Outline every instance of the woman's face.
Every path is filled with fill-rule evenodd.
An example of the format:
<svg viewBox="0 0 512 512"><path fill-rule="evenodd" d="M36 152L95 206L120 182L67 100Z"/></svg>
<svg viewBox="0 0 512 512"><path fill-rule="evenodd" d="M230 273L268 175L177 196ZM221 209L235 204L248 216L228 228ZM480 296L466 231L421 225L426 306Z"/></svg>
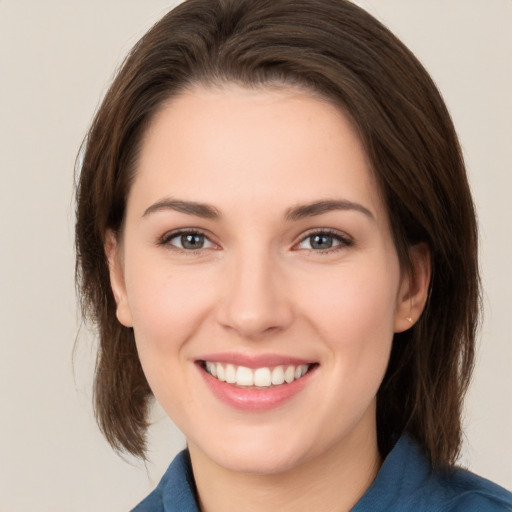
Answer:
<svg viewBox="0 0 512 512"><path fill-rule="evenodd" d="M118 243L111 236L106 246L110 256L112 284L118 305L118 318L124 325L133 326L141 363L155 397L186 436L191 451L230 470L273 474L334 453L345 453L375 437L375 398L386 369L394 332L408 327L407 283L402 278L387 216L359 139L346 116L330 104L299 90L274 88L248 90L229 85L213 89L197 87L170 101L155 117L143 140L136 176L128 198L124 231Z"/></svg>

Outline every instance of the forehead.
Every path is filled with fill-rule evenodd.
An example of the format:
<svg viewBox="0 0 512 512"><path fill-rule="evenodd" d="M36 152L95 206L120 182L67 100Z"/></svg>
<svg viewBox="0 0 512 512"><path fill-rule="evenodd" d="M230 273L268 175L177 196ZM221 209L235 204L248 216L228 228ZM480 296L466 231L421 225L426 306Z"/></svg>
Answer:
<svg viewBox="0 0 512 512"><path fill-rule="evenodd" d="M308 202L324 198L356 200L370 202L373 210L382 210L377 189L363 146L349 118L332 103L301 89L288 87L270 87L251 89L230 84L220 87L210 88L197 86L168 101L154 117L143 139L133 187L148 196L167 194L190 200L229 204L239 197L254 202L258 199L280 199L282 203Z"/></svg>

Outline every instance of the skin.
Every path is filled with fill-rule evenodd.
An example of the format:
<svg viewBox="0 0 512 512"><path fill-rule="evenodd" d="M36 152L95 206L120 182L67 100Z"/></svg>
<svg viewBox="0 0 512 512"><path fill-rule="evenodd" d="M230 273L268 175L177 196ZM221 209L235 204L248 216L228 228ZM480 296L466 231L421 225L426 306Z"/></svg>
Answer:
<svg viewBox="0 0 512 512"><path fill-rule="evenodd" d="M412 248L413 278L401 270L389 227L389 221L360 140L348 119L338 108L304 91L282 87L247 90L230 84L215 88L196 87L171 100L154 118L143 140L136 176L129 194L123 232L119 239L109 232L106 244L119 322L134 329L140 360L156 398L187 438L202 511L269 510L349 510L371 484L381 464L376 438L376 394L386 369L394 332L406 330L421 313L427 292L430 271L427 251L422 247ZM241 411L218 400L206 385L196 360L202 355L227 352L247 355L270 354L298 357L319 364L301 391L278 407L268 411ZM326 200L350 202L347 207L292 219L285 215L292 208ZM168 199L210 204L220 217L208 218L162 206ZM205 235L203 247L196 251L179 247L181 238L174 233L185 228ZM312 248L311 232L327 232L329 248Z"/></svg>

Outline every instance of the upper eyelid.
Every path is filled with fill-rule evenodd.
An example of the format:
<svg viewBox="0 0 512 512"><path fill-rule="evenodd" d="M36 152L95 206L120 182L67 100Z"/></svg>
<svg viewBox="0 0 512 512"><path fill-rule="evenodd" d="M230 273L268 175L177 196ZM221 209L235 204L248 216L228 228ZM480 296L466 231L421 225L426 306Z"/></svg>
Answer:
<svg viewBox="0 0 512 512"><path fill-rule="evenodd" d="M321 255L326 255L339 252L354 246L354 242L353 238L344 232L341 232L337 230L328 229L324 228L325 229L314 229L301 236L293 245L291 249L294 251L303 251L320 256ZM317 234L326 235L336 239L338 243L335 245L324 249L306 248L298 247L302 244L309 238L310 238Z"/></svg>
<svg viewBox="0 0 512 512"><path fill-rule="evenodd" d="M160 238L162 240L169 240L178 236L185 234L196 234L204 236L213 242L211 239L211 235L206 231L200 228L178 228L180 229L171 230L164 233Z"/></svg>
<svg viewBox="0 0 512 512"><path fill-rule="evenodd" d="M157 240L157 245L168 246L175 250L179 251L183 251L188 253L192 253L203 250L208 249L212 249L212 247L201 248L195 249L183 249L172 244L170 244L170 241L180 236L188 234L204 236L212 245L218 247L219 245L208 232L199 228L183 228L179 229L173 230L168 231L161 236Z"/></svg>
<svg viewBox="0 0 512 512"><path fill-rule="evenodd" d="M331 228L313 228L300 234L292 244L292 248L304 241L308 238L317 234L323 234L337 238L344 242L348 242L353 243L353 238L345 232ZM208 239L213 244L220 245L208 231L200 228L194 228L181 228L167 232L158 239L162 243L166 243L174 238L184 234L196 234L201 235Z"/></svg>
<svg viewBox="0 0 512 512"><path fill-rule="evenodd" d="M295 243L299 243L312 236L318 234L324 234L341 239L341 240L353 242L353 238L345 232L337 230L330 228L314 228L310 230L302 233Z"/></svg>

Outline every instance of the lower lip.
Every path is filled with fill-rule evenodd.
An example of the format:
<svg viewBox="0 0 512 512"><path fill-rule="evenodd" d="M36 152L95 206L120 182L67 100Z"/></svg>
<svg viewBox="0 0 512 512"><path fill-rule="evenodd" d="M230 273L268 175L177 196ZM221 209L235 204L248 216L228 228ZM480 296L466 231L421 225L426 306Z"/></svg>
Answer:
<svg viewBox="0 0 512 512"><path fill-rule="evenodd" d="M264 411L271 410L280 406L295 396L306 386L317 367L312 369L302 377L292 382L272 387L260 389L239 387L220 381L211 375L198 365L199 370L203 377L207 385L214 395L224 403L236 409L247 411Z"/></svg>

